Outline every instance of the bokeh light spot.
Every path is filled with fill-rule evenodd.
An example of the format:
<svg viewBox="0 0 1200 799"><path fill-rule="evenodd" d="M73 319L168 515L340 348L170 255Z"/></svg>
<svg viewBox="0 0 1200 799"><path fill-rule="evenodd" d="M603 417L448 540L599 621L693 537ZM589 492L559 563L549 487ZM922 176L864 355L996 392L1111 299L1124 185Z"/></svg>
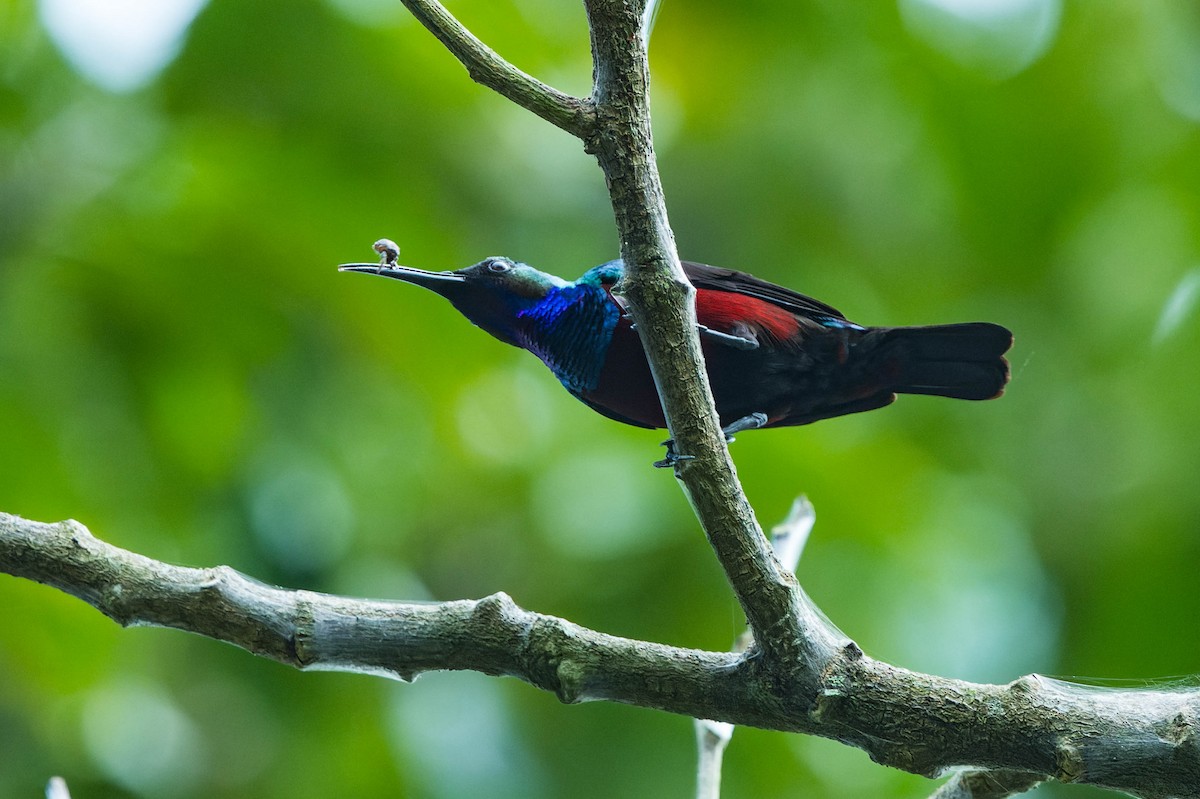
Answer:
<svg viewBox="0 0 1200 799"><path fill-rule="evenodd" d="M1168 6L1160 12L1167 16L1160 24L1154 47L1155 63L1155 80L1162 98L1171 109L1191 122L1200 122L1200 26L1183 12L1185 8L1173 9Z"/></svg>
<svg viewBox="0 0 1200 799"><path fill-rule="evenodd" d="M135 0L40 0L39 9L42 22L51 38L76 70L83 76L104 89L115 92L127 92L148 84L180 51L187 28L208 0L157 0L150 2Z"/></svg>
<svg viewBox="0 0 1200 799"><path fill-rule="evenodd" d="M661 524L662 508L673 500L675 488L667 481L655 480L644 449L627 455L617 450L599 448L567 455L542 472L533 489L533 506L541 530L550 544L568 556L602 559L651 550L660 545L671 528Z"/></svg>
<svg viewBox="0 0 1200 799"><path fill-rule="evenodd" d="M1061 0L901 0L900 9L904 22L913 35L956 63L995 79L1011 77L1031 65L1049 49L1057 34L1062 11Z"/></svg>
<svg viewBox="0 0 1200 799"><path fill-rule="evenodd" d="M350 545L354 514L346 493L337 475L315 458L301 454L284 455L264 461L250 488L250 514L254 532L261 546L283 569L302 574L325 571L338 563Z"/></svg>
<svg viewBox="0 0 1200 799"><path fill-rule="evenodd" d="M457 411L458 428L464 444L471 452L497 464L516 464L528 461L543 450L554 434L556 422L552 392L559 390L555 381L538 363L529 362L491 370L467 386L459 396Z"/></svg>
<svg viewBox="0 0 1200 799"><path fill-rule="evenodd" d="M148 682L127 681L100 687L88 697L83 709L82 722L84 743L90 755L102 771L115 782L136 793L148 796L167 796L190 793L193 781L202 773L204 760L201 740L192 722L158 686Z"/></svg>
<svg viewBox="0 0 1200 799"><path fill-rule="evenodd" d="M1184 275L1170 295L1165 303L1153 336L1154 343L1160 343L1171 335L1194 313L1198 299L1200 299L1200 267L1196 267Z"/></svg>
<svg viewBox="0 0 1200 799"><path fill-rule="evenodd" d="M521 741L498 682L481 674L456 672L452 673L428 673L421 676L418 687L398 686L394 688L390 727L400 768L423 784L430 797L488 796L498 798L539 796L540 774Z"/></svg>
<svg viewBox="0 0 1200 799"><path fill-rule="evenodd" d="M922 524L927 536L908 540L894 554L900 562L897 572L908 585L887 608L892 619L883 627L883 636L898 654L897 662L917 670L976 681L1003 682L1030 671L1045 670L1057 657L1061 611L1058 597L1041 564L1020 508L1006 506L1007 493L1000 485L967 478L945 476L936 482L930 495L938 497L937 506Z"/></svg>

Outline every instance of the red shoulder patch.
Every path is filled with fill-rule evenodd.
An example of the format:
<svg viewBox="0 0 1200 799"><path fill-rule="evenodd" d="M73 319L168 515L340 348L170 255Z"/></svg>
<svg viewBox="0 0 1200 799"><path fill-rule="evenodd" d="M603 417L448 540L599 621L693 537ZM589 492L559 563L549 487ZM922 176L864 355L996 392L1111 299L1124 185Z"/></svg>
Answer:
<svg viewBox="0 0 1200 799"><path fill-rule="evenodd" d="M754 330L761 330L776 340L782 341L797 335L800 329L800 323L792 313L772 303L753 297L732 292L703 289L697 289L696 308L699 323L722 332L733 332L741 326Z"/></svg>

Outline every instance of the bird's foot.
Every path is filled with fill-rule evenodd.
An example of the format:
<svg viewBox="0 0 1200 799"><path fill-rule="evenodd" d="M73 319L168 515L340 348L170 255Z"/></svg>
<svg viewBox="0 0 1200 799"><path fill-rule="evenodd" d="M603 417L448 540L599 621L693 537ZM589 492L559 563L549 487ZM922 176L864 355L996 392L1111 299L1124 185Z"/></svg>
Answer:
<svg viewBox="0 0 1200 799"><path fill-rule="evenodd" d="M766 414L759 412L755 412L741 418L722 428L727 444L735 441L734 434L746 430L760 428L766 426L769 420ZM654 463L655 468L672 468L683 461L694 460L696 456L680 454L675 451L675 443L673 439L669 439L661 443L667 449L664 458Z"/></svg>
<svg viewBox="0 0 1200 799"><path fill-rule="evenodd" d="M752 350L757 349L760 345L756 339L739 335L726 333L713 329L701 324L698 327L699 333L702 338L706 337L730 347L741 350Z"/></svg>
<svg viewBox="0 0 1200 799"><path fill-rule="evenodd" d="M669 439L660 444L666 448L666 452L664 458L654 462L654 468L673 468L681 462L696 459L693 455L680 454L675 451L675 443L673 439Z"/></svg>
<svg viewBox="0 0 1200 799"><path fill-rule="evenodd" d="M768 416L760 412L755 412L741 418L728 425L723 428L727 443L732 443L735 439L733 434L746 430L762 428L768 423Z"/></svg>
<svg viewBox="0 0 1200 799"><path fill-rule="evenodd" d="M739 350L754 350L760 346L758 341L752 338L722 332L703 325L697 325L698 332L701 338L708 338ZM630 330L638 330L636 323L630 323ZM624 314L622 318L633 318L628 314Z"/></svg>

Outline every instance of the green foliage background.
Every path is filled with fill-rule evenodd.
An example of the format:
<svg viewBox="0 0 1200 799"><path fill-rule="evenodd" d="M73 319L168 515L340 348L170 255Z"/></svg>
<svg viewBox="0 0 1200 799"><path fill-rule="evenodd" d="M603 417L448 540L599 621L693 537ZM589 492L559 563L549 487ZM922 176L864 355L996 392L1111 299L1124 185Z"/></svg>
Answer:
<svg viewBox="0 0 1200 799"><path fill-rule="evenodd" d="M376 237L398 240L404 264L450 269L503 253L570 278L618 252L601 173L573 140L469 81L460 66L395 3L212 0L191 25L179 55L144 89L108 93L71 68L28 3L0 3L0 509L44 521L75 517L111 543L182 565L228 564L270 583L357 595L445 600L506 591L524 606L617 634L695 647L725 649L742 627L737 608L672 476L650 468L661 434L613 425L572 400L534 359L474 331L433 294L334 270L338 262L369 259ZM1198 352L1200 273L1200 17L1190 4L1158 0L1025 2L1051 15L1048 38L1033 55L982 28L956 26L921 2L665 2L652 46L657 142L672 220L683 256L753 272L823 298L857 320L881 325L993 319L1016 331L1012 385L1003 400L979 405L910 397L881 412L738 438L733 451L748 493L768 526L804 491L819 516L799 577L824 610L870 654L909 667L977 680L1007 681L1027 672L1139 680L1200 672ZM76 797L407 796L685 796L692 789L693 743L690 720L609 704L569 707L517 681L438 673L409 686L354 674L302 674L204 639L164 630L121 630L82 603L24 581L0 578L0 796L36 796L50 774L65 775ZM739 729L725 762L726 796L922 797L933 785L825 740ZM584 14L578 2L462 0L450 8L517 65L569 91L585 94L591 78ZM1101 796L1090 789L1048 789L1042 796Z"/></svg>

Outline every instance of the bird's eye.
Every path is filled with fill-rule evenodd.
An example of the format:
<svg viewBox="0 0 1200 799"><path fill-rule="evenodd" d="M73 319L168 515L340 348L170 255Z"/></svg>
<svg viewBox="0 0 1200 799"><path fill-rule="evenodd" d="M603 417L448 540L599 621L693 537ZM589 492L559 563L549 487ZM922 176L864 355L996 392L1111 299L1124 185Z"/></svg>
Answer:
<svg viewBox="0 0 1200 799"><path fill-rule="evenodd" d="M500 274L508 271L511 269L511 265L506 262L498 260L492 260L487 263L487 268L490 273Z"/></svg>

